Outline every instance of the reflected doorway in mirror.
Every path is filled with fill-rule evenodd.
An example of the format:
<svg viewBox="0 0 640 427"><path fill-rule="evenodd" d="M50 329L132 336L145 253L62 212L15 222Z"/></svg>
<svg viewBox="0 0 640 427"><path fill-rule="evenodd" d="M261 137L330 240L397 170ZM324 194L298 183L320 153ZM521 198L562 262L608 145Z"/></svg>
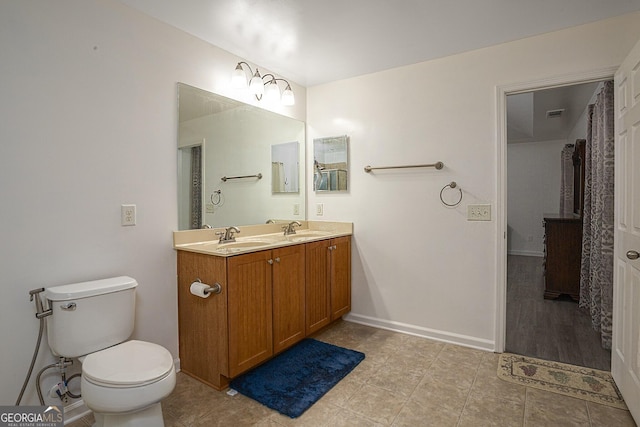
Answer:
<svg viewBox="0 0 640 427"><path fill-rule="evenodd" d="M295 142L276 144L271 146L272 182L272 193L299 193L299 144L296 140Z"/></svg>

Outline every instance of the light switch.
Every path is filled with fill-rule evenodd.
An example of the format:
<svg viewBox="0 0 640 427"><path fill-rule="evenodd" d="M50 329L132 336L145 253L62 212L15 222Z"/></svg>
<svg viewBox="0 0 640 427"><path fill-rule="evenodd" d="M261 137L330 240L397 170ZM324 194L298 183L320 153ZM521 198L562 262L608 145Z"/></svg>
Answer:
<svg viewBox="0 0 640 427"><path fill-rule="evenodd" d="M491 205L487 204L477 204L475 205L467 205L467 221L491 221Z"/></svg>

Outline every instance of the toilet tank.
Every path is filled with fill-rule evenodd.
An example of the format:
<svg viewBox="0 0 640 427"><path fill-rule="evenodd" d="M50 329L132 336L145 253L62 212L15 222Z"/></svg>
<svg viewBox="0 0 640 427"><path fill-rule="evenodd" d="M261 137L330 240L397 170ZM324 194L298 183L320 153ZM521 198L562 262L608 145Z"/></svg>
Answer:
<svg viewBox="0 0 640 427"><path fill-rule="evenodd" d="M72 358L88 354L114 345L126 341L133 332L135 315L135 289L138 285L135 279L126 276L51 287L44 291L53 315L47 317L47 332L49 346L55 355Z"/></svg>

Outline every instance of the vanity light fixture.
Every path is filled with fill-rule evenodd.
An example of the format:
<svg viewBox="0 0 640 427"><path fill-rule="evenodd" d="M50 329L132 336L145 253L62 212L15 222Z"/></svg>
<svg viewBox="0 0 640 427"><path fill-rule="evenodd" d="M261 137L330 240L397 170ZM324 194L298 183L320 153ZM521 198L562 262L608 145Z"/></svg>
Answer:
<svg viewBox="0 0 640 427"><path fill-rule="evenodd" d="M277 78L271 73L261 76L257 67L254 72L248 63L241 61L237 65L232 75L231 83L234 88L239 89L244 89L248 88L251 93L256 96L256 99L260 100L264 97L266 102L275 103L280 103L285 106L290 106L295 104L295 97L288 81L281 78ZM277 82L283 82L287 85L282 93ZM248 68L251 77L247 82L247 75L243 65Z"/></svg>

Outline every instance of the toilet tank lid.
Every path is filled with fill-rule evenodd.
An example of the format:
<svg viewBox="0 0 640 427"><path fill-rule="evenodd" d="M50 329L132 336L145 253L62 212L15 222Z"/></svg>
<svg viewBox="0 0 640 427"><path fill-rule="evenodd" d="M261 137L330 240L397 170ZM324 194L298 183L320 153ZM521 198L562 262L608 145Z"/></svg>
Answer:
<svg viewBox="0 0 640 427"><path fill-rule="evenodd" d="M45 295L48 300L55 301L63 301L89 297L134 288L138 285L136 280L127 276L120 276L111 278L89 281L46 288Z"/></svg>

